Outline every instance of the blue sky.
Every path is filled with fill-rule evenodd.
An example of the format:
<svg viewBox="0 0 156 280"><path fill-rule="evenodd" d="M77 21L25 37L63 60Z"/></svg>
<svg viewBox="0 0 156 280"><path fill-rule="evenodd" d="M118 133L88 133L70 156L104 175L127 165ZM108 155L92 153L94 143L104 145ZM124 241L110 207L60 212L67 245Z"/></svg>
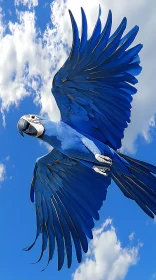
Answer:
<svg viewBox="0 0 156 280"><path fill-rule="evenodd" d="M130 1L125 0L113 1L82 1L76 2L72 0L39 1L35 0L10 0L4 1L0 0L0 54L1 58L0 69L0 138L1 142L0 155L0 219L1 223L0 240L0 278L4 280L53 279L67 279L82 280L93 279L97 280L140 279L145 280L156 279L156 244L155 240L156 224L141 211L135 203L125 198L114 183L109 188L107 199L100 212L100 221L96 223L95 240L91 243L89 255L83 259L83 266L78 266L74 258L72 267L69 271L65 265L61 271L57 272L57 262L56 255L45 272L40 271L45 267L47 253L41 263L34 265L30 264L38 259L40 244L40 239L34 249L27 253L21 250L33 241L35 234L35 214L34 207L29 198L29 190L34 166L36 159L47 152L47 147L37 140L27 137L23 138L17 133L16 125L19 118L24 114L31 113L37 114L46 112L51 119L59 119L59 113L50 91L52 78L57 69L61 67L67 55L71 42L71 28L66 8L71 8L80 26L80 12L79 7L83 6L87 14L90 33L93 28L97 16L98 4L102 5L102 18L104 22L108 10L112 9L114 20L114 29L124 16L128 17L129 28L137 24L141 27L137 40L145 45L141 55L143 72L139 78L138 93L133 102L132 122L126 132L122 150L127 153L137 158L156 164L155 106L156 102L155 83L156 63L155 46L156 42L154 37L156 22L155 16L156 8L155 0L151 0L149 5L146 0Z"/></svg>

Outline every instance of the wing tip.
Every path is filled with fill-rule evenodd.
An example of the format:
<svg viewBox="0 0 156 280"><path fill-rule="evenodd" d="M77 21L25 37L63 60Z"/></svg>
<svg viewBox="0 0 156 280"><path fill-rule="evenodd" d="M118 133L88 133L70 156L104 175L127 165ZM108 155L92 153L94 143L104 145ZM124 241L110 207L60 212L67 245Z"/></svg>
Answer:
<svg viewBox="0 0 156 280"><path fill-rule="evenodd" d="M72 13L70 9L68 9L68 10L70 17L71 21L75 20L74 19L73 13Z"/></svg>
<svg viewBox="0 0 156 280"><path fill-rule="evenodd" d="M98 15L100 18L101 14L101 5L99 3L99 13Z"/></svg>

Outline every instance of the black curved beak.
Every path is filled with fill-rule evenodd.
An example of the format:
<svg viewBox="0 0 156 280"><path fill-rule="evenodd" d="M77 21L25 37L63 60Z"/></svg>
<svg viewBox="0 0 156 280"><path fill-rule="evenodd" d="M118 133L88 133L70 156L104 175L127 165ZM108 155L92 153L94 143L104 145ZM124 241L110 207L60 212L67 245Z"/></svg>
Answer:
<svg viewBox="0 0 156 280"><path fill-rule="evenodd" d="M24 137L24 133L22 132L24 132L28 129L30 125L29 122L22 118L18 121L17 126L17 128L20 134Z"/></svg>
<svg viewBox="0 0 156 280"><path fill-rule="evenodd" d="M22 118L18 121L17 126L17 128L20 134L24 137L24 133L26 133L28 135L35 136L37 135L37 131L35 127L26 120Z"/></svg>

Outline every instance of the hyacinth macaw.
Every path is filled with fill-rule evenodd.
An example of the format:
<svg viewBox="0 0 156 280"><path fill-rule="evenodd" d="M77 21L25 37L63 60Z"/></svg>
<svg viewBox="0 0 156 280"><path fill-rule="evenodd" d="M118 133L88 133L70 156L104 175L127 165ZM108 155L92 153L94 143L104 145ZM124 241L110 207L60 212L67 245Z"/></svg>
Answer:
<svg viewBox="0 0 156 280"><path fill-rule="evenodd" d="M136 26L123 36L128 21L124 18L115 32L111 36L112 14L110 10L104 27L101 31L100 9L94 30L89 40L87 38L87 20L83 9L81 9L82 15L82 33L80 39L77 24L71 12L69 10L73 33L73 42L70 55L62 67L55 75L51 89L61 113L61 120L55 123L49 119L31 114L23 116L18 122L18 129L20 133L36 137L48 143L55 149L48 154L36 160L30 193L31 201L35 202L37 225L37 231L34 243L25 250L30 250L34 245L39 235L42 234L42 245L41 254L38 261L40 261L47 246L49 252L48 265L53 256L56 241L58 256L58 271L62 268L66 254L68 269L72 264L72 245L74 245L78 263L82 258L82 250L87 253L88 247L88 239L93 239L92 230L94 226L94 221L99 219L98 213L106 197L108 187L113 179L125 196L135 201L146 214L153 218L156 213L156 178L152 173L156 174L156 167L152 165L127 156L117 151L121 146L121 140L124 135L124 130L130 121L130 114L132 97L137 91L134 86L137 82L136 76L141 72L140 60L138 54L142 48L141 44L129 48L140 29Z"/></svg>

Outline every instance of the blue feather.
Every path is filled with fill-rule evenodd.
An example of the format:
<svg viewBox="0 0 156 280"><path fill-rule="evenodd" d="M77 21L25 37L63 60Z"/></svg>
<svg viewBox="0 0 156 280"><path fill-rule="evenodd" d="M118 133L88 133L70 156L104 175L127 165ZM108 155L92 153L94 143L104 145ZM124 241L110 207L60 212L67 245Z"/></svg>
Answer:
<svg viewBox="0 0 156 280"><path fill-rule="evenodd" d="M90 46L90 50L92 50L98 41L100 36L101 30L101 22L100 17L101 13L101 9L99 6L99 13L97 21L94 29L90 39L89 42Z"/></svg>
<svg viewBox="0 0 156 280"><path fill-rule="evenodd" d="M95 68L96 68L103 63L104 63L105 60L109 58L116 49L118 46L120 42L120 39L126 27L127 22L126 19L127 18L124 18L117 30L114 33L110 38L108 42L108 44L102 52L98 59L93 63L89 64L88 68L92 69Z"/></svg>
<svg viewBox="0 0 156 280"><path fill-rule="evenodd" d="M84 8L81 8L82 20L82 33L81 37L80 50L80 54L83 53L85 47L87 42L87 21L85 13L83 9Z"/></svg>
<svg viewBox="0 0 156 280"><path fill-rule="evenodd" d="M73 43L71 52L70 57L71 57L76 54L77 54L77 53L79 46L80 42L78 28L75 20L71 11L69 9L69 12L71 20L73 31Z"/></svg>
<svg viewBox="0 0 156 280"><path fill-rule="evenodd" d="M55 196L53 196L52 200L57 212L59 217L59 221L61 226L64 239L64 243L65 243L67 259L68 263L68 267L72 266L71 265L72 259L72 247L70 233L68 227L60 210L59 205L57 202L57 200ZM61 269L61 267L58 268Z"/></svg>
<svg viewBox="0 0 156 280"><path fill-rule="evenodd" d="M59 204L65 219L67 223L71 233L72 237L72 238L74 242L76 253L77 258L78 262L81 262L82 256L81 248L80 243L81 236L78 233L77 228L79 225L79 221L76 213L74 209L75 208L71 208L68 201L66 201L66 196L63 191L63 195L62 192L59 192L59 196L58 194L57 197L58 202L60 201L61 203ZM58 199L59 197L59 201Z"/></svg>
<svg viewBox="0 0 156 280"><path fill-rule="evenodd" d="M107 45L111 30L112 22L112 15L111 11L109 11L107 19L107 21L103 30L101 33L100 39L99 40L97 44L93 50L92 58L92 62L96 60L98 58L105 47Z"/></svg>
<svg viewBox="0 0 156 280"><path fill-rule="evenodd" d="M119 47L117 49L110 58L109 61L112 60L116 59L117 58L121 56L119 55L122 55L127 48L131 45L135 38L139 30L139 28L140 27L136 26L126 34L120 41Z"/></svg>

